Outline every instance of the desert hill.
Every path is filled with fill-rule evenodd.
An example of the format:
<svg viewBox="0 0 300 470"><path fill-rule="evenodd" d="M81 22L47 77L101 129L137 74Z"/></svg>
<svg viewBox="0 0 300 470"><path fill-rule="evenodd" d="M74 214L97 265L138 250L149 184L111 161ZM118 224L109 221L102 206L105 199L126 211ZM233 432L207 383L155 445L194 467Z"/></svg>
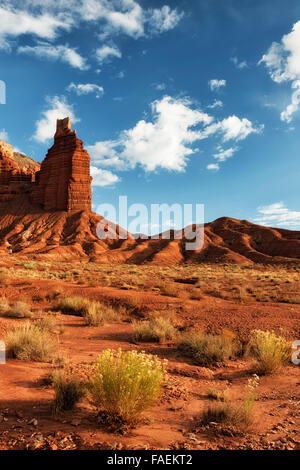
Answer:
<svg viewBox="0 0 300 470"><path fill-rule="evenodd" d="M185 239L162 239L162 235L157 239L134 239L129 233L126 239L119 239L118 234L116 240L99 240L96 234L97 225L104 218L90 211L45 211L34 205L22 197L13 201L0 204L0 252L32 256L65 260L76 259L89 260L104 263L114 263L121 262L138 264L145 263L164 265L170 265L184 262L191 263L213 262L224 263L262 263L266 264L300 262L300 232L264 227L249 222L225 217L218 219L213 222L205 224L205 236L203 249L196 251L185 251ZM117 233L126 233L117 226Z"/></svg>
<svg viewBox="0 0 300 470"><path fill-rule="evenodd" d="M96 230L103 217L91 212L91 191L90 158L81 140L77 138L76 131L72 131L70 119L58 120L53 144L41 165L23 154L15 152L9 144L0 141L0 252L40 258L52 258L64 260L78 259L109 263L125 262L138 264L147 263L166 265L181 263L200 263L204 262L233 263L262 263L266 264L300 262L300 232L264 227L245 221L224 217L206 224L203 248L195 251L187 251L185 237L165 239L162 234L156 239L136 239L117 226L117 238L101 240L97 237ZM188 229L195 231L199 227L193 226Z"/></svg>

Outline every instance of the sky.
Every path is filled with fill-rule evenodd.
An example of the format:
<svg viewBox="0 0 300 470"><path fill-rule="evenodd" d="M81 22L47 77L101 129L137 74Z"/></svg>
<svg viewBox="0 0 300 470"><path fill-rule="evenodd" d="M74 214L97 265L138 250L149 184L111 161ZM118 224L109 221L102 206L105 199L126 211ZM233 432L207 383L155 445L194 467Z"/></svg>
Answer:
<svg viewBox="0 0 300 470"><path fill-rule="evenodd" d="M204 204L206 223L224 215L261 224L300 230L299 158L300 98L300 4L297 0L101 0L0 0L0 139L7 141L16 149L41 162L53 141L56 119L69 116L91 157L93 204L95 211L101 203L117 205L119 196L128 196L128 204L143 203L148 207L152 204ZM143 232L152 232L145 220Z"/></svg>

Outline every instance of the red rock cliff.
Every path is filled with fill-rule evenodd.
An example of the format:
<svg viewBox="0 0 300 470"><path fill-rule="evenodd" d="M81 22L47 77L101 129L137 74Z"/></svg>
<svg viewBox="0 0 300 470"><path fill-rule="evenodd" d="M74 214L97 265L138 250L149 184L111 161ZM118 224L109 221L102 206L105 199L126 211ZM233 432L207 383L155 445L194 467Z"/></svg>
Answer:
<svg viewBox="0 0 300 470"><path fill-rule="evenodd" d="M32 184L35 180L35 174L40 168L40 164L32 159L18 152L14 152L12 146L4 141L0 141L0 201L8 201L12 199L17 195L23 194L30 191Z"/></svg>
<svg viewBox="0 0 300 470"><path fill-rule="evenodd" d="M91 210L91 187L90 166L90 158L88 152L83 149L83 142L76 137L76 130L72 131L69 117L62 120L57 120L57 129L54 138L54 144L49 150L43 162L42 162L40 171L36 173L36 182L33 187L31 193L31 199L33 203L41 204L44 210L70 211Z"/></svg>

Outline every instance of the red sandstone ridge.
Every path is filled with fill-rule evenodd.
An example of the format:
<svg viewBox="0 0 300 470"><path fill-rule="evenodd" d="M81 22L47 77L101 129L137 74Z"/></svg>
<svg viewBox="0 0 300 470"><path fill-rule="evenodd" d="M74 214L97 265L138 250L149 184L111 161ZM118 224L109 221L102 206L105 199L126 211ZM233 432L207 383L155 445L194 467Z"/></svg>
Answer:
<svg viewBox="0 0 300 470"><path fill-rule="evenodd" d="M203 248L195 251L186 251L186 239L165 240L161 234L158 239L135 239L117 226L117 239L99 240L95 232L99 223L103 224L103 217L91 212L91 192L90 157L83 147L82 141L77 138L76 131L72 131L69 118L58 120L53 144L41 165L28 157L13 152L12 146L0 141L0 250L2 254L13 253L25 256L71 260L76 259L106 263L122 262L139 264L146 263L169 265L180 263L201 263L205 262L232 263L300 263L300 232L264 227L245 221L223 217L205 225L205 235Z"/></svg>
<svg viewBox="0 0 300 470"><path fill-rule="evenodd" d="M15 198L19 194L23 194L30 191L32 184L35 180L35 174L40 168L40 164L32 159L18 152L14 152L12 146L4 141L0 141L0 197L1 201L8 201Z"/></svg>

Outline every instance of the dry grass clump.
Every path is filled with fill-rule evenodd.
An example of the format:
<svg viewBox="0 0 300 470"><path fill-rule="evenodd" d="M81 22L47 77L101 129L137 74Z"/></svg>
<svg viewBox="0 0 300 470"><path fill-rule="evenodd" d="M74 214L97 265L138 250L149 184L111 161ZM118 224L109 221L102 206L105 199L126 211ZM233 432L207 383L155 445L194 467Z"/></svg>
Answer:
<svg viewBox="0 0 300 470"><path fill-rule="evenodd" d="M212 387L207 390L207 396L209 399L224 402L227 398L228 394L228 390L227 389L223 390L218 389L214 387Z"/></svg>
<svg viewBox="0 0 300 470"><path fill-rule="evenodd" d="M232 402L229 395L225 396L220 402L217 397L218 403L210 406L205 410L203 412L201 416L201 424L206 425L210 424L211 422L235 426L248 426L251 422L252 415L256 397L256 390L259 385L259 377L255 374L248 381L246 392L241 405Z"/></svg>
<svg viewBox="0 0 300 470"><path fill-rule="evenodd" d="M138 341L152 341L161 343L175 338L177 333L176 328L172 324L169 318L161 316L157 317L156 316L146 321L133 322L134 335L134 339Z"/></svg>
<svg viewBox="0 0 300 470"><path fill-rule="evenodd" d="M80 316L84 316L84 315L88 309L91 303L92 302L88 299L81 297L77 296L71 297L65 297L58 300L56 304L56 310L60 310L63 314L67 314Z"/></svg>
<svg viewBox="0 0 300 470"><path fill-rule="evenodd" d="M55 328L56 324L55 320L52 318L48 316L47 316L37 320L34 324L34 326L42 331L48 331L50 332Z"/></svg>
<svg viewBox="0 0 300 470"><path fill-rule="evenodd" d="M25 361L37 361L46 362L50 361L56 349L57 345L51 336L48 331L42 330L29 323L28 323L8 332L5 339L7 354L8 358L13 358Z"/></svg>
<svg viewBox="0 0 300 470"><path fill-rule="evenodd" d="M89 326L99 326L106 323L110 323L117 322L121 320L121 313L117 310L111 307L101 303L97 302L92 302L84 315L84 319L85 323Z"/></svg>
<svg viewBox="0 0 300 470"><path fill-rule="evenodd" d="M33 314L28 304L24 301L17 301L14 305L10 307L8 305L8 309L5 311L3 311L2 316L8 317L11 318L32 318ZM4 307L5 303L5 301L4 300L2 307Z"/></svg>
<svg viewBox="0 0 300 470"><path fill-rule="evenodd" d="M100 414L105 415L111 423L117 422L129 425L134 424L139 420L141 413L153 405L159 396L161 389L161 384L166 368L166 360L162 363L157 357L145 354L144 352L130 351L125 352L120 349L118 351L108 350L104 351L96 360L94 375L89 379L88 390L93 402Z"/></svg>
<svg viewBox="0 0 300 470"><path fill-rule="evenodd" d="M240 352L240 344L234 335L226 333L218 334L207 333L200 331L190 331L183 334L179 340L178 347L186 356L191 357L200 365L208 365L223 362L237 357Z"/></svg>
<svg viewBox="0 0 300 470"><path fill-rule="evenodd" d="M62 313L75 315L83 317L86 324L90 326L99 326L105 323L108 323L120 321L121 317L121 311L100 302L92 301L88 299L81 297L67 297L59 299L56 305L56 309L62 311Z"/></svg>
<svg viewBox="0 0 300 470"><path fill-rule="evenodd" d="M291 342L287 340L282 336L277 336L274 332L258 330L251 331L251 333L248 345L248 353L255 358L255 369L258 374L267 375L278 372L282 367L291 361L292 347Z"/></svg>
<svg viewBox="0 0 300 470"><path fill-rule="evenodd" d="M4 297L0 299L0 316L6 315L5 314L10 308L8 300Z"/></svg>
<svg viewBox="0 0 300 470"><path fill-rule="evenodd" d="M58 370L53 371L52 377L52 381L55 393L55 396L53 402L53 411L55 414L73 409L78 402L83 398L85 394L85 390L83 384L75 377L67 377L63 370Z"/></svg>

